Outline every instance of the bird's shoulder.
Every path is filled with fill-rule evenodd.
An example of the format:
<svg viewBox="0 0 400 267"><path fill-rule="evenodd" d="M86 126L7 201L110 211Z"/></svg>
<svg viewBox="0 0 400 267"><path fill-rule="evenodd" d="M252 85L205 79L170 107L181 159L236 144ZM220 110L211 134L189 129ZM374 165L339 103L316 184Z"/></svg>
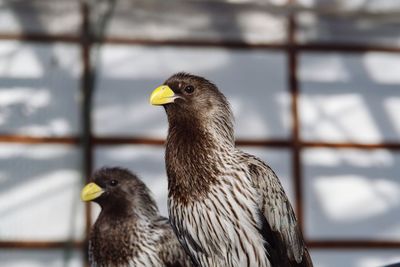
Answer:
<svg viewBox="0 0 400 267"><path fill-rule="evenodd" d="M261 192L268 193L268 194L272 193L281 195L286 196L286 195L279 179L275 173L270 166L263 161L257 157L251 154L244 152L240 150L236 150L235 156L238 162L246 171L250 176L253 184L257 189L261 189ZM270 189L273 192L269 192Z"/></svg>

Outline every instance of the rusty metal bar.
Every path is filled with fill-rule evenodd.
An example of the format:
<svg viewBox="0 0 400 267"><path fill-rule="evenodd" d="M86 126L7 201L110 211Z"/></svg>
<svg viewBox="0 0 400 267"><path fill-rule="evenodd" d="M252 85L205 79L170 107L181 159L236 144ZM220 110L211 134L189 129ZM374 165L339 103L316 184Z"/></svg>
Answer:
<svg viewBox="0 0 400 267"><path fill-rule="evenodd" d="M87 182L92 173L93 163L93 154L92 131L91 111L92 107L93 81L93 77L90 53L92 43L91 38L89 19L89 8L87 3L84 0L81 5L81 15L83 20L81 31L82 38L81 47L81 57L83 69L81 81L82 109L82 130L83 162L83 173L85 181ZM85 266L89 266L87 253L88 239L90 233L92 221L91 207L91 203L85 203L85 216L86 220L85 229L85 237L84 246L82 246L84 258L83 259Z"/></svg>
<svg viewBox="0 0 400 267"><path fill-rule="evenodd" d="M158 146L164 145L165 141L164 139L153 138L131 137L93 137L93 142L97 145L160 145Z"/></svg>
<svg viewBox="0 0 400 267"><path fill-rule="evenodd" d="M298 145L302 148L336 148L341 149L350 148L368 150L377 149L400 150L400 143L393 142L375 143L345 143L319 142L299 141ZM144 145L164 145L166 140L162 139L152 138L136 137L94 137L92 142L98 145ZM258 140L242 139L237 139L235 143L239 146L270 147L287 148L291 148L293 144L293 140L277 139L262 139ZM1 143L1 136L0 141Z"/></svg>
<svg viewBox="0 0 400 267"><path fill-rule="evenodd" d="M219 41L209 40L194 40L184 39L168 40L170 39L159 40L143 39L119 37L108 37L104 39L104 43L111 44L142 45L151 46L162 46L195 47L209 47L233 49L243 49L247 50L251 49L282 50L286 51L291 50L298 52L310 51L315 52L351 52L355 53L366 52L377 52L400 53L400 46L394 46L375 44L338 43L320 43L316 42L304 43L295 43L291 44L285 43L251 43L239 40L235 41L223 40Z"/></svg>
<svg viewBox="0 0 400 267"><path fill-rule="evenodd" d="M236 141L236 145L241 146L261 147L272 147L287 148L291 147L291 141L275 139L267 140L254 140L240 139Z"/></svg>
<svg viewBox="0 0 400 267"><path fill-rule="evenodd" d="M80 43L82 42L81 37L75 35L61 34L50 34L30 33L0 33L0 39L1 41L10 40L20 41L39 42L46 42L50 43L55 42L76 43Z"/></svg>
<svg viewBox="0 0 400 267"><path fill-rule="evenodd" d="M83 242L77 241L0 241L0 248L3 249L65 249L66 247L70 247L78 249L81 249L83 246Z"/></svg>
<svg viewBox="0 0 400 267"><path fill-rule="evenodd" d="M367 143L328 142L300 141L299 142L299 146L303 148L336 148L341 149L350 148L368 150L379 149L400 150L400 142ZM20 135L0 135L0 143L10 143L33 144L55 144L78 145L81 143L81 138L76 136L58 137L39 137ZM158 145L163 146L166 140L159 138L133 137L125 136L109 136L107 137L92 137L92 144L101 145ZM267 147L290 148L292 147L292 140L286 139L261 139L257 140L251 139L236 139L236 145L241 146Z"/></svg>
<svg viewBox="0 0 400 267"><path fill-rule="evenodd" d="M140 145L140 144L145 145L165 145L165 139L149 138L145 138L137 137L139 138L132 137L128 137L94 137L93 142L97 145L127 145L131 144ZM264 146L273 147L289 147L291 144L291 142L286 140L273 139L269 140L261 140L239 139L236 141L236 145L243 146L255 146L266 147Z"/></svg>
<svg viewBox="0 0 400 267"><path fill-rule="evenodd" d="M341 149L345 148L364 149L366 150L377 149L400 150L400 143L391 142L379 143L370 143L372 144L364 143L339 143L319 142L302 142L299 144L303 147L308 148L319 148L323 147L330 148L336 148Z"/></svg>
<svg viewBox="0 0 400 267"><path fill-rule="evenodd" d="M80 138L75 136L61 137L37 137L21 135L0 135L0 143L13 143L34 144L59 144L76 145L80 143Z"/></svg>
<svg viewBox="0 0 400 267"><path fill-rule="evenodd" d="M300 141L300 133L299 135L300 127L298 108L299 82L297 77L298 63L298 58L297 51L294 47L296 43L295 37L296 29L296 24L294 16L290 15L288 19L288 34L289 50L287 50L288 64L288 84L291 97L291 107L292 129L292 169L293 183L296 202L294 207L300 228L303 230L304 228L303 208L302 177L301 150Z"/></svg>
<svg viewBox="0 0 400 267"><path fill-rule="evenodd" d="M206 39L202 40L180 39L157 39L159 40L151 39L129 38L112 36L104 38L104 42L108 44L117 44L134 45L157 46L166 46L189 47L210 47L236 49L262 49L283 50L287 49L289 45L282 43L250 43L245 41L239 40L210 40Z"/></svg>
<svg viewBox="0 0 400 267"><path fill-rule="evenodd" d="M254 49L277 50L281 50L286 51L291 49L296 51L305 52L348 52L352 53L375 52L400 53L400 46L377 44L345 43L322 43L317 42L303 43L298 43L291 45L284 43L277 42L265 43L252 43L241 40L225 40L219 41L203 39L205 40L175 39L158 39L160 40L123 37L110 36L99 40L91 40L95 43L100 42L108 44L142 45L151 46L166 46L189 47L210 47L232 49ZM24 33L8 34L4 33L0 35L0 40L8 40L49 43L54 42L61 42L81 44L83 41L81 36L58 34L52 35L32 33Z"/></svg>
<svg viewBox="0 0 400 267"><path fill-rule="evenodd" d="M367 143L351 143L315 142L303 141L299 140L298 143L299 147L304 148L339 148L337 149L351 148L367 150L377 149L400 150L400 142ZM161 146L165 144L165 140L158 138L133 137L123 136L110 136L108 137L93 137L93 143L97 145L159 145ZM262 139L258 140L252 139L236 139L236 145L241 146L267 147L290 148L293 146L293 140L281 139ZM0 139L1 142L1 136Z"/></svg>

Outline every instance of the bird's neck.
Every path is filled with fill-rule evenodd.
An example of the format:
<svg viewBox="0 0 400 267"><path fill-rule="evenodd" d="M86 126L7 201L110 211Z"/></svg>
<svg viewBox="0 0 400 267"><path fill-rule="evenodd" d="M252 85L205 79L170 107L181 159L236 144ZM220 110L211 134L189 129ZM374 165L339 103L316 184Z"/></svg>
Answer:
<svg viewBox="0 0 400 267"><path fill-rule="evenodd" d="M101 216L117 219L122 218L122 219L126 217L134 216L134 210L130 202L125 200L126 199L120 199L116 198L118 199L107 200L99 203L101 207L100 217Z"/></svg>
<svg viewBox="0 0 400 267"><path fill-rule="evenodd" d="M168 176L169 196L175 198L180 198L182 202L188 202L199 199L205 196L212 185L218 183L218 176L221 172L222 168L223 158L234 150L234 144L233 137L222 128L211 123L206 126L192 119L191 121L180 121L180 125L170 124L166 148L166 165Z"/></svg>
<svg viewBox="0 0 400 267"><path fill-rule="evenodd" d="M112 213L102 210L100 213L96 223L104 227L112 227L116 225L120 225L122 228L125 227L130 227L134 226L138 227L142 225L147 225L149 221L150 222L152 218L143 218L143 216L139 216L135 213L134 212L127 214L129 213L123 214L125 215Z"/></svg>
<svg viewBox="0 0 400 267"><path fill-rule="evenodd" d="M210 115L208 116L203 114L197 117L181 115L183 116L177 116L169 117L169 121L168 142L172 142L190 150L197 149L204 149L204 152L209 152L213 149L220 151L226 151L228 152L234 149L235 143L233 129L233 125L231 116L224 116Z"/></svg>
<svg viewBox="0 0 400 267"><path fill-rule="evenodd" d="M109 241L112 246L117 246L116 243L124 241L126 243L125 237L129 233L137 232L137 233L150 231L153 226L155 220L160 217L159 215L155 217L151 217L141 216L134 213L128 215L122 216L113 216L108 213L101 212L95 223L94 231L103 238ZM139 243L142 236L138 235L129 236L131 242L135 243L135 242Z"/></svg>
<svg viewBox="0 0 400 267"><path fill-rule="evenodd" d="M144 240L149 235L137 234L138 233L148 233L151 231L152 227L151 221L147 220L139 220L138 218L129 216L124 218L112 218L103 213L104 214L100 214L92 230L90 239L94 251L92 251L93 255L97 262L101 262L105 264L100 266L129 266L129 260L137 253L139 248L135 244L142 244L148 240Z"/></svg>
<svg viewBox="0 0 400 267"><path fill-rule="evenodd" d="M122 223L126 221L134 222L138 222L152 220L158 217L159 213L157 208L154 203L150 202L145 204L141 203L134 203L131 201L115 201L112 203L107 203L111 205L103 205L100 213L99 218L105 218L110 219L114 221L119 221ZM139 208L144 207L146 208Z"/></svg>

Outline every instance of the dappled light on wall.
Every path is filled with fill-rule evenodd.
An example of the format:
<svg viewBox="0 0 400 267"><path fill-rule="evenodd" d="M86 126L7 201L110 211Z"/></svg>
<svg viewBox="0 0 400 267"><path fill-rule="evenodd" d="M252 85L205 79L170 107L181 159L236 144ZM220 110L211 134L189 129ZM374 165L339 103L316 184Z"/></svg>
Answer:
<svg viewBox="0 0 400 267"><path fill-rule="evenodd" d="M80 66L79 59L79 50L76 46L68 45L25 44L4 41L0 45L0 130L1 134L14 134L40 136L56 136L77 135L79 125L79 90L78 92Z"/></svg>
<svg viewBox="0 0 400 267"><path fill-rule="evenodd" d="M394 62L400 63L400 57L388 57L388 54L348 54L344 55L333 53L328 55L319 53L304 53L300 59L301 66L299 71L301 81L300 110L300 118L302 122L301 134L304 139L311 140L345 142L370 143L387 141L391 142L400 140L400 120L396 120L397 108L392 104L400 102L400 93L398 89L400 82L396 81L398 75L390 71L383 73L381 65L393 66ZM322 73L317 70L323 68ZM375 60L370 60L372 55Z"/></svg>
<svg viewBox="0 0 400 267"><path fill-rule="evenodd" d="M305 192L307 225L306 230L306 235L312 238L333 239L364 239L369 240L373 239L380 240L384 239L397 240L400 236L400 228L397 219L400 209L400 182L397 167L400 163L400 154L383 150L364 151L355 149L324 149L307 149L304 153L305 174L306 180Z"/></svg>

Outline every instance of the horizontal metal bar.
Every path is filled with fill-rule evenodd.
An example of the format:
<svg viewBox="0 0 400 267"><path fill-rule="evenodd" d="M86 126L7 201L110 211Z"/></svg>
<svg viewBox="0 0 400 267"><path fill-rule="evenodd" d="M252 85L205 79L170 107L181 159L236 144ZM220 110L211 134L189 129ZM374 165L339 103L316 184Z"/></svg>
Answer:
<svg viewBox="0 0 400 267"><path fill-rule="evenodd" d="M103 41L107 44L120 44L135 45L158 46L167 46L190 47L211 47L235 49L273 49L284 50L290 47L286 43L252 43L244 41L238 40L217 40L181 39L161 39L157 40L151 39L127 38L123 37L106 37Z"/></svg>
<svg viewBox="0 0 400 267"><path fill-rule="evenodd" d="M82 42L82 38L78 35L58 34L50 34L30 33L0 33L0 40L13 40L20 41L41 42L45 42L43 43L52 42L61 42L74 43L78 43Z"/></svg>
<svg viewBox="0 0 400 267"><path fill-rule="evenodd" d="M375 143L367 144L369 143L339 143L319 142L302 142L299 144L303 147L308 148L318 147L335 148L345 148L366 149L383 149L396 150L400 150L400 142L398 143L393 142Z"/></svg>
<svg viewBox="0 0 400 267"><path fill-rule="evenodd" d="M368 52L372 51L377 52L400 53L400 46L393 46L374 44L337 43L316 43L318 42L309 43L295 44L291 45L287 43L252 43L244 41L212 40L192 40L188 39L172 40L161 40L141 39L117 37L109 37L104 39L104 42L110 44L126 44L135 45L158 46L171 46L202 47L216 47L234 49L255 49L278 50L282 50L286 51L292 49L300 52L304 51L347 52L357 53L362 52Z"/></svg>
<svg viewBox="0 0 400 267"><path fill-rule="evenodd" d="M321 43L315 42L289 45L287 42L253 43L242 40L204 40L182 39L171 39L157 40L138 38L120 37L112 36L99 40L92 39L88 42L100 42L108 44L144 45L149 46L165 46L188 47L209 47L233 49L254 49L277 50L281 50L286 51L292 49L302 52L305 51L314 52L349 52L353 53L368 52L377 52L400 53L400 46L394 46L375 44L338 43ZM52 35L48 34L26 33L18 33L14 34L10 33L0 33L0 40L9 40L51 43L52 42L59 42L76 43L80 44L84 42L83 37L76 35L58 34Z"/></svg>
<svg viewBox="0 0 400 267"><path fill-rule="evenodd" d="M35 144L68 144L75 145L80 143L80 138L78 137L73 136L63 137L36 137L32 136L16 135L0 135L0 143L14 143Z"/></svg>
<svg viewBox="0 0 400 267"><path fill-rule="evenodd" d="M316 148L320 147L333 148L344 148L367 149L379 149L400 150L400 142L367 143L344 143L301 141L297 144L302 148ZM15 143L38 144L80 144L81 141L79 137L74 136L60 137L38 137L19 135L0 135L0 143ZM160 145L158 146L164 145L166 139L158 138L135 137L121 136L110 136L108 137L92 137L93 144L100 145ZM237 145L242 146L267 147L279 147L290 148L296 145L291 139L238 139L236 142Z"/></svg>
<svg viewBox="0 0 400 267"><path fill-rule="evenodd" d="M84 246L85 242L81 241L0 241L0 248L3 249L57 249L63 249L72 247L75 248L80 249Z"/></svg>
<svg viewBox="0 0 400 267"><path fill-rule="evenodd" d="M272 139L270 140L253 140L239 139L236 141L236 145L241 146L246 146L263 147L261 146L268 147L290 147L292 143L291 141L287 140Z"/></svg>
<svg viewBox="0 0 400 267"><path fill-rule="evenodd" d="M400 47L396 46L390 46L375 44L332 43L307 43L290 45L286 43L251 43L244 41L226 41L204 40L160 40L138 39L123 38L113 37L109 37L104 40L105 43L114 44L128 44L135 45L158 46L176 46L199 47L217 47L235 49L257 49L280 50L286 50L293 49L297 51L322 51L353 52L365 52L372 51L383 52L400 53Z"/></svg>
<svg viewBox="0 0 400 267"><path fill-rule="evenodd" d="M136 144L157 145L164 145L165 141L164 139L150 138L142 138L120 137L93 137L93 143L100 145L119 145ZM290 147L290 141L284 140L250 140L240 139L236 141L236 145L245 146L261 146L282 147Z"/></svg>
<svg viewBox="0 0 400 267"><path fill-rule="evenodd" d="M323 147L330 148L345 148L368 149L381 149L400 150L400 142L398 143L393 142L389 143L373 143L369 144L359 143L340 143L318 142L308 142L300 141L298 145L303 148ZM164 139L152 138L145 138L137 137L139 138L129 137L93 137L93 144L104 145L124 145L135 144L158 145L164 145L165 141ZM236 145L243 146L268 147L283 147L288 148L296 146L292 140L278 139L265 139L261 140L245 139L239 139L236 141Z"/></svg>
<svg viewBox="0 0 400 267"><path fill-rule="evenodd" d="M102 145L133 145L131 144L140 145L140 144L147 145L164 145L165 141L164 139L154 138L134 137L124 137L120 136L122 137L94 137L92 138L92 142L93 144Z"/></svg>
<svg viewBox="0 0 400 267"><path fill-rule="evenodd" d="M400 241L373 240L319 240L321 241L314 240L306 241L308 247L318 249L400 249Z"/></svg>

